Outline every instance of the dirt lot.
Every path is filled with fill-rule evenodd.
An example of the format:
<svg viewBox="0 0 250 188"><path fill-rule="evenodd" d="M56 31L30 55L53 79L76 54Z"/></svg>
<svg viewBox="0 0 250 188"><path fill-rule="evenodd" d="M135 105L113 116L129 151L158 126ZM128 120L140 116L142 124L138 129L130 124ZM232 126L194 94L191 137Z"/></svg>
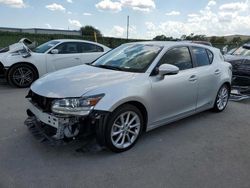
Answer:
<svg viewBox="0 0 250 188"><path fill-rule="evenodd" d="M23 122L26 117L25 110L27 105L24 98L28 90L10 88L6 83L0 82L0 188L16 187L20 188L35 187L92 187L150 187L193 188L197 187L208 188L214 187L223 188L250 188L250 101L240 102L230 102L228 108L222 113L204 112L150 132L144 135L138 143L132 150L119 154L115 154L108 151L88 152L76 152L83 144L78 142L66 146L58 147L49 147L37 142L28 131Z"/></svg>

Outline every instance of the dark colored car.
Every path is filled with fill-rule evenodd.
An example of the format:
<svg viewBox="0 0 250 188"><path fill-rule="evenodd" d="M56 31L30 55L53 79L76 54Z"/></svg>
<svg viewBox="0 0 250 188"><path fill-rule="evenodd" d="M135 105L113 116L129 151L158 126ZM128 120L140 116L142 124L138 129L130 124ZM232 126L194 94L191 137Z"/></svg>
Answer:
<svg viewBox="0 0 250 188"><path fill-rule="evenodd" d="M233 68L233 85L240 86L250 86L250 43L247 43L237 49L230 55L226 55L224 56L226 61L232 64Z"/></svg>

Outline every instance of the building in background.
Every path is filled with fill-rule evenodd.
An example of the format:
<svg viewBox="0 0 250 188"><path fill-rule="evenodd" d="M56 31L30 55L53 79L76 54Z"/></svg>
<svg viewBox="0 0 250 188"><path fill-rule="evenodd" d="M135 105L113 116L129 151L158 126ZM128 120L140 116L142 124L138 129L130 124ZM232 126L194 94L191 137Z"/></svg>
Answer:
<svg viewBox="0 0 250 188"><path fill-rule="evenodd" d="M34 28L14 28L4 27L0 27L0 31L7 32L15 32L22 33L39 34L55 34L68 35L81 36L81 32L76 30L66 30L54 29L50 29Z"/></svg>

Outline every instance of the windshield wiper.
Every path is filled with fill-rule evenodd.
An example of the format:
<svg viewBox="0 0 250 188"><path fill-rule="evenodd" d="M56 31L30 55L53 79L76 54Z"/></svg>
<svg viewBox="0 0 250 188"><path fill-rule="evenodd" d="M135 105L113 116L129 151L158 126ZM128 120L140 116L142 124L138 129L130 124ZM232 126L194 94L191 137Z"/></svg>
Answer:
<svg viewBox="0 0 250 188"><path fill-rule="evenodd" d="M115 70L124 71L124 69L119 67L116 67L108 65L93 65L93 66L107 69Z"/></svg>

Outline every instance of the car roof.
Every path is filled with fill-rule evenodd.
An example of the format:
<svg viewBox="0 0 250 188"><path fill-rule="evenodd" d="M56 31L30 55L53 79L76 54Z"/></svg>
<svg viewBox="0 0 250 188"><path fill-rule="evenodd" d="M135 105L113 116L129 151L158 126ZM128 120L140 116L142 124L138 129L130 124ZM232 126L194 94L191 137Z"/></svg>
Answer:
<svg viewBox="0 0 250 188"><path fill-rule="evenodd" d="M205 48L212 50L219 50L219 49L214 47L202 44L197 43L193 43L189 41L144 41L140 42L136 42L126 43L129 44L138 44L153 45L157 45L162 46L168 48L176 46L195 46Z"/></svg>
<svg viewBox="0 0 250 188"><path fill-rule="evenodd" d="M52 41L65 42L84 42L98 45L103 47L110 48L104 45L99 43L86 40L74 39L56 39Z"/></svg>

